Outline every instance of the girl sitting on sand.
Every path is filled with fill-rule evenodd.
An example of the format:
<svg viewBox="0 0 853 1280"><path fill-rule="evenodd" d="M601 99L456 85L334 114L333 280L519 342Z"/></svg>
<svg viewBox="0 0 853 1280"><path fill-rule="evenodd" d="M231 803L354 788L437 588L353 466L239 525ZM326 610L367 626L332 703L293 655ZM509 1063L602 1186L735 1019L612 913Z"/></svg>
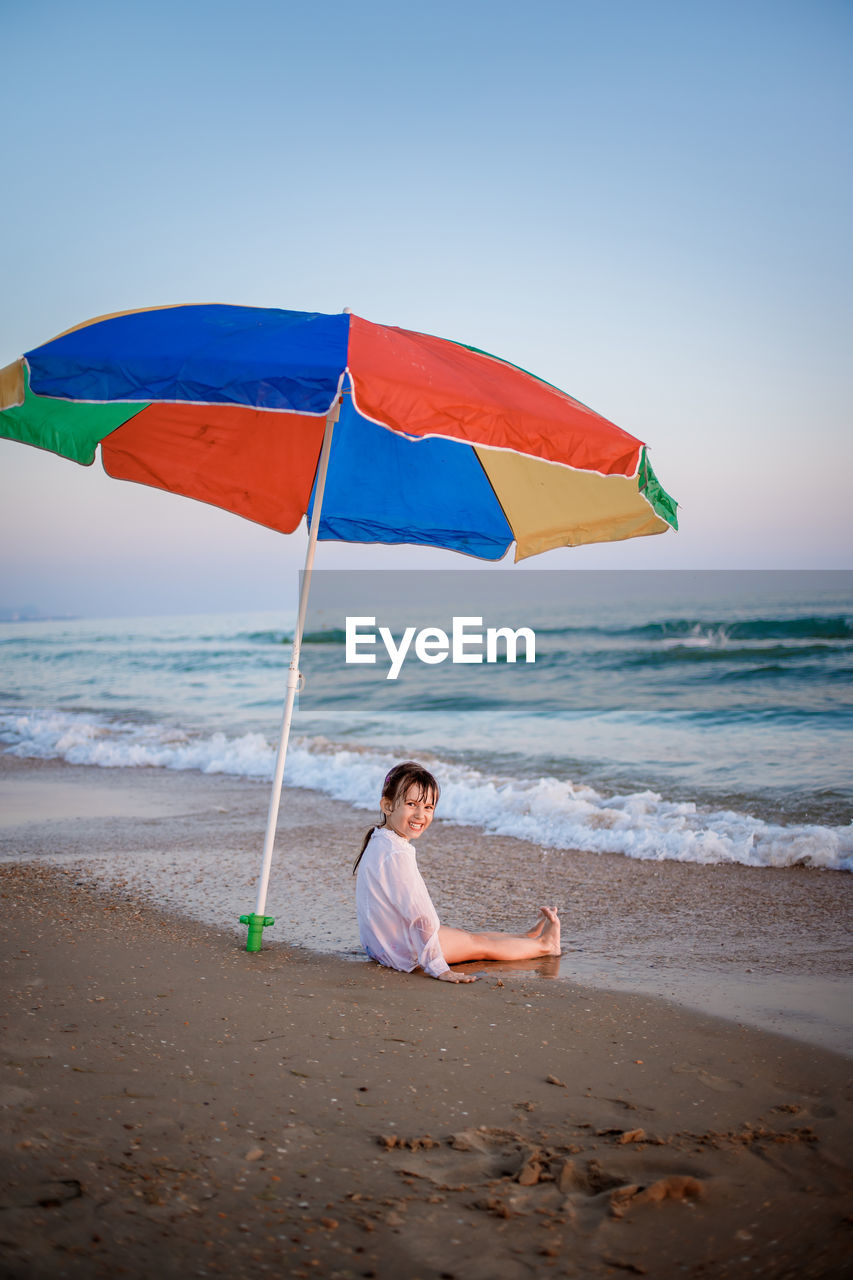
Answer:
<svg viewBox="0 0 853 1280"><path fill-rule="evenodd" d="M441 924L419 870L413 842L430 826L439 796L438 782L427 770L412 761L396 765L386 776L381 796L382 822L368 832L352 873L357 875L356 901L361 942L370 957L385 966L408 972L419 966L430 976L448 982L473 982L476 977L451 971L449 965L478 960L522 960L560 954L560 922L555 908L541 907L541 919L528 933L518 935L501 932L469 932Z"/></svg>

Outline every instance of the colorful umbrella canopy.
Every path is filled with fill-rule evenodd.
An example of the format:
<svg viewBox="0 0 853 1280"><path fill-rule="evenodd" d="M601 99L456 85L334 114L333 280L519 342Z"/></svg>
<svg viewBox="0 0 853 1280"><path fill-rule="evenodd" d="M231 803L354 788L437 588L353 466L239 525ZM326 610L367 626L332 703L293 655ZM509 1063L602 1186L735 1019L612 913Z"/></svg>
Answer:
<svg viewBox="0 0 853 1280"><path fill-rule="evenodd" d="M497 561L515 541L517 560L556 547L659 533L676 526L676 505L654 477L643 443L555 387L473 346L369 322L347 312L335 315L219 305L165 307L129 312L89 321L34 349L0 372L0 434L91 465L99 447L108 474L201 500L285 533L294 530L305 513L310 517L309 538L254 913L240 917L249 927L247 950L260 951L268 884L316 539L357 542L420 543Z"/></svg>
<svg viewBox="0 0 853 1280"><path fill-rule="evenodd" d="M317 537L355 542L422 543L497 561L515 541L517 560L555 547L647 535L676 527L676 505L657 482L642 442L553 386L486 352L444 339L373 323L347 313L334 315L223 305L188 305L136 311L89 321L34 349L0 372L0 434L90 465L99 446L108 474L200 499L282 532L291 532L312 508L312 495L327 413L342 393Z"/></svg>

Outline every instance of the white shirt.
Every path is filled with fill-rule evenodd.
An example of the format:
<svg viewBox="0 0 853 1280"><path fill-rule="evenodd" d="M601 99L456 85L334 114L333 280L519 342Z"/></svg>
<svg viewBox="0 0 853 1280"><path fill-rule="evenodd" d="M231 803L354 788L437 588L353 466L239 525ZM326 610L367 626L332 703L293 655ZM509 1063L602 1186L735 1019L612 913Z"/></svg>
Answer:
<svg viewBox="0 0 853 1280"><path fill-rule="evenodd" d="M386 966L408 972L420 966L433 978L449 969L438 942L439 919L417 865L415 848L390 827L375 828L359 864L357 873L356 902L361 942L370 957Z"/></svg>

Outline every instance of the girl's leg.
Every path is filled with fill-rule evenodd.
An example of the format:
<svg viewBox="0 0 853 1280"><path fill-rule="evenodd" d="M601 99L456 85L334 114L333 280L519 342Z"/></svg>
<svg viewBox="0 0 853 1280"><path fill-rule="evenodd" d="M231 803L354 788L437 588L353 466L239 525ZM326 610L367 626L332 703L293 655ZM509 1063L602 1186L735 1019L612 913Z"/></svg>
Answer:
<svg viewBox="0 0 853 1280"><path fill-rule="evenodd" d="M480 932L470 932L442 925L439 930L439 942L446 961L450 965L476 960L522 960L560 954L560 921L555 909L541 908L545 918L540 931L538 925L529 933L516 935L494 931Z"/></svg>

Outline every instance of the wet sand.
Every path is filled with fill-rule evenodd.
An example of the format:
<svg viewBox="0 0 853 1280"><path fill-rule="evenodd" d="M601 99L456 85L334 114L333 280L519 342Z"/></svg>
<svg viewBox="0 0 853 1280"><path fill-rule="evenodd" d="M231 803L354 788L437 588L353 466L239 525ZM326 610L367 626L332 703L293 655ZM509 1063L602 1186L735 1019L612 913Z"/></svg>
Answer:
<svg viewBox="0 0 853 1280"><path fill-rule="evenodd" d="M266 788L190 775L126 774L6 761L0 800L31 785L40 807L23 823L5 809L0 872L6 1010L0 1091L3 1159L1 1257L10 1277L253 1275L498 1280L535 1276L841 1277L853 1274L853 1062L803 1039L795 1039L635 993L602 990L573 980L582 951L524 967L476 966L483 980L463 987L391 972L353 955L310 952L286 940L313 878L316 939L337 938L353 887L342 875L364 817L305 793L291 797L281 841L293 862L270 889L279 920L260 955L247 956L236 930L216 927L234 895L251 910L258 815ZM620 907L626 947L638 947L643 924L655 948L691 967L714 935L740 966L761 952L764 923L742 940L743 921L773 907L772 873L760 873L747 907L734 909L746 883L677 869L673 880L639 877L597 859L598 877L578 863L563 903L573 945L601 948L619 932L601 919ZM514 885L490 884L467 865L472 833L435 824L430 866L451 867L460 910L515 901ZM788 920L787 973L819 982L836 963L831 936L813 954L801 943L792 888L775 904L777 929ZM817 919L831 926L843 876L815 872ZM712 884L727 907L697 940L687 937ZM134 792L134 818L115 816L108 797L116 783ZM520 842L509 842L503 876L522 874ZM144 867L145 893L123 871L135 860ZM183 909L192 890L204 923ZM72 782L75 816L61 812ZM450 892L447 871L435 896ZM555 861L544 853L537 877Z"/></svg>

